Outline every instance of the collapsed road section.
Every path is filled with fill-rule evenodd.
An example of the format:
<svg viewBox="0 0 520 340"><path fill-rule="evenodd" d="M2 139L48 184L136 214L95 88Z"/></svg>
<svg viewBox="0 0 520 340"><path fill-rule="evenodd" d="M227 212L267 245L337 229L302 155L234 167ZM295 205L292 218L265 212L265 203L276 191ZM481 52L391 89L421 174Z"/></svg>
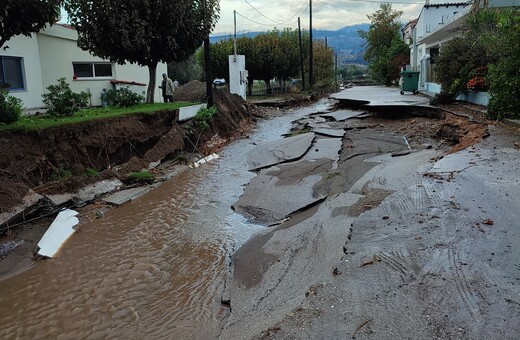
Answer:
<svg viewBox="0 0 520 340"><path fill-rule="evenodd" d="M314 113L295 122L292 135L300 133L315 134L315 140L301 158L262 169L246 188L235 207L251 219L273 225L253 238L236 252L233 258L234 271L230 286L231 314L220 339L282 339L291 338L314 339L485 338L516 339L520 333L520 268L516 264L520 258L520 233L516 230L519 202L509 199L520 191L517 169L520 164L517 150L513 147L516 136L498 123L487 121L473 112L457 107L454 113L425 106L403 105L381 108L367 108L363 102L351 113L344 112L338 115ZM337 162L328 156L312 157L320 151L318 131L322 137L325 129L346 130L339 149L328 147L338 158Z"/></svg>

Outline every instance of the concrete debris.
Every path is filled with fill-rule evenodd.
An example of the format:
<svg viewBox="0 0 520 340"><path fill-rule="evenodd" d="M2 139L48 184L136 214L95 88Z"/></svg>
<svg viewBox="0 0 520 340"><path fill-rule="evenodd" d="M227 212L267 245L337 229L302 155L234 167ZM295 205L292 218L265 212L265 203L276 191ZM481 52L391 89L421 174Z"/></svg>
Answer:
<svg viewBox="0 0 520 340"><path fill-rule="evenodd" d="M146 186L144 187L138 187L119 191L115 193L104 198L103 199L104 202L117 206L121 206L122 205L138 198L151 190L152 187Z"/></svg>
<svg viewBox="0 0 520 340"><path fill-rule="evenodd" d="M39 250L38 250L37 254L45 258L51 258L55 256L62 246L75 231L74 228L79 222L79 220L76 216L79 212L67 209L60 212L40 241L38 243Z"/></svg>
<svg viewBox="0 0 520 340"><path fill-rule="evenodd" d="M24 242L23 240L10 240L0 244L0 260L4 259L11 252Z"/></svg>

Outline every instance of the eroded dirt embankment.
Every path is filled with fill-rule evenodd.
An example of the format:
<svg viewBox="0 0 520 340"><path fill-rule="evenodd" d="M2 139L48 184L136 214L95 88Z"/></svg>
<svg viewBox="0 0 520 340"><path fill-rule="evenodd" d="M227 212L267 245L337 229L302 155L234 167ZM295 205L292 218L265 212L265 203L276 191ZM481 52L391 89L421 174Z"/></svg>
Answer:
<svg viewBox="0 0 520 340"><path fill-rule="evenodd" d="M228 139L243 132L243 120L250 116L244 101L239 97L231 94L225 89L214 89L214 96L219 112L209 128L202 130L190 122L181 124L176 121L176 114L175 110L115 118L94 120L89 122L62 126L38 131L10 131L2 133L0 137L0 205L3 212L19 204L29 189L44 194L66 191L72 191L91 181L100 179L86 176L86 169L92 168L101 173L100 177L124 177L127 173L147 167L149 163L158 161L174 156L181 151L193 151L193 144L202 145L218 133L221 138Z"/></svg>

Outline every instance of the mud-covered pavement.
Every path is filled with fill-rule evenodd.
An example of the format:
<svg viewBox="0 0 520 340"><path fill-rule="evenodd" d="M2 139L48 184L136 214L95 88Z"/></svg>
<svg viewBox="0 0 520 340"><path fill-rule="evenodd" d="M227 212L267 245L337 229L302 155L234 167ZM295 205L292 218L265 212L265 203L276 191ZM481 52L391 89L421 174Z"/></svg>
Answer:
<svg viewBox="0 0 520 340"><path fill-rule="evenodd" d="M358 112L361 116L345 119L313 112L296 122L294 135L301 133L315 134L301 158L288 160L281 156L280 163L260 170L234 207L255 221L274 226L255 236L234 255L234 273L230 287L231 313L220 339L518 339L520 335L520 233L518 194L520 190L519 176L520 156L514 144L518 139L518 131L487 120L462 106L425 116L413 111L393 112L391 121L373 109L373 116ZM263 155L267 149L260 144L254 154ZM344 137L336 137L336 131L346 130ZM331 135L323 129L335 130Z"/></svg>

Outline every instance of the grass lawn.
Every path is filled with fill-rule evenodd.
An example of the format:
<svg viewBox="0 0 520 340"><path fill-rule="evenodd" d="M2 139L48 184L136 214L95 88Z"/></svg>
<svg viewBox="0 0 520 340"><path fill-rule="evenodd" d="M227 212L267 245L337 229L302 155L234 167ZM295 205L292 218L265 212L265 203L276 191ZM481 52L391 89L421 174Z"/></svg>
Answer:
<svg viewBox="0 0 520 340"><path fill-rule="evenodd" d="M13 130L39 130L62 125L79 123L97 119L101 119L135 114L144 113L149 114L160 111L167 110L173 110L186 106L195 105L195 103L185 102L176 102L172 103L141 104L136 106L126 108L122 107L110 107L106 108L98 107L90 109L84 109L77 112L72 117L64 117L56 118L48 116L22 116L17 122L7 125L0 125L0 131Z"/></svg>

